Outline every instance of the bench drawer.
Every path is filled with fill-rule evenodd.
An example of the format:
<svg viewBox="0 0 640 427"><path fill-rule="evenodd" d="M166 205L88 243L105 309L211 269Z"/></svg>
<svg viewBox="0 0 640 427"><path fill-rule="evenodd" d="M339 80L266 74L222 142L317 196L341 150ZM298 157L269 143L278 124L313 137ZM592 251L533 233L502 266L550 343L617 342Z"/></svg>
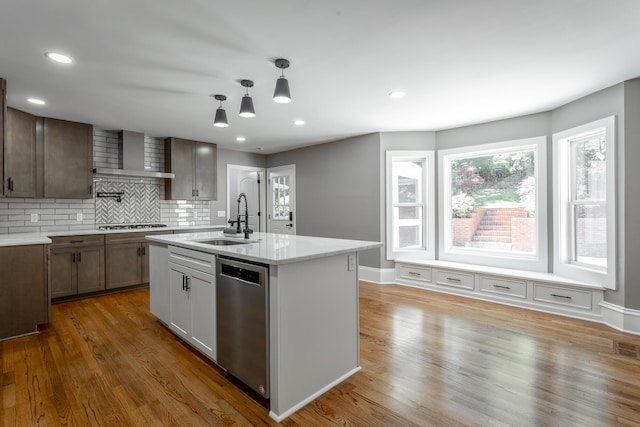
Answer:
<svg viewBox="0 0 640 427"><path fill-rule="evenodd" d="M534 284L533 297L536 301L558 305L567 306L588 310L592 310L592 297L591 292L574 289L538 284Z"/></svg>
<svg viewBox="0 0 640 427"><path fill-rule="evenodd" d="M472 290L474 289L474 279L472 274L459 273L446 270L436 270L435 273L436 284L442 285L465 289Z"/></svg>
<svg viewBox="0 0 640 427"><path fill-rule="evenodd" d="M430 268L410 266L408 265L399 265L397 270L397 274L398 278L421 281L424 282L431 282L432 278L432 271Z"/></svg>
<svg viewBox="0 0 640 427"><path fill-rule="evenodd" d="M481 275L479 277L479 289L483 292L502 295L511 297L526 298L526 281L510 280Z"/></svg>

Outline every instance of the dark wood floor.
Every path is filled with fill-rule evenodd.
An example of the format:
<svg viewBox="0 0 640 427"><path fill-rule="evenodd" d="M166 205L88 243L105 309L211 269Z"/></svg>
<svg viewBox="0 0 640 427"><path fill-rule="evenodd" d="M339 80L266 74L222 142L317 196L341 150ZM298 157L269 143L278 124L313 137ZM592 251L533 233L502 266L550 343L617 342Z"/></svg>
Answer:
<svg viewBox="0 0 640 427"><path fill-rule="evenodd" d="M620 333L601 325L398 286L383 286L361 283L361 371L284 421L286 426L460 426L581 426L640 425L640 337ZM267 410L238 389L220 369L188 349L148 312L148 289L53 305L51 324L38 335L0 342L1 391L0 425L9 426L94 426L274 425Z"/></svg>

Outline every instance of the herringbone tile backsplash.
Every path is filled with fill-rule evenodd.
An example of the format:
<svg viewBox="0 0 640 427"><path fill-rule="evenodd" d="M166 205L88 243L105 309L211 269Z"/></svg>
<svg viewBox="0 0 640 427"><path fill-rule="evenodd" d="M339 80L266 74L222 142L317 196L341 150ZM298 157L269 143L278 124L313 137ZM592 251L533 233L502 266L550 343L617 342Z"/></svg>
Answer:
<svg viewBox="0 0 640 427"><path fill-rule="evenodd" d="M101 181L95 183L96 187L96 194L103 192L123 192L120 203L114 198L100 197L96 197L96 224L118 224L141 223L159 223L161 218L160 211L160 185L143 183L117 182Z"/></svg>

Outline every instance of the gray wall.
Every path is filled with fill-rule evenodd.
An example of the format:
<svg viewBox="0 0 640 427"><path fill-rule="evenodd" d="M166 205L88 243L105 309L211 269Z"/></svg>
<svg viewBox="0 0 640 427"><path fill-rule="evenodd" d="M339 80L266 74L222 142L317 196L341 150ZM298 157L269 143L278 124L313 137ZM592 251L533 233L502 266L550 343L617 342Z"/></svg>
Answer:
<svg viewBox="0 0 640 427"><path fill-rule="evenodd" d="M296 164L296 183L297 235L304 235L375 241L383 241L380 227L381 209L380 190L381 182L384 178L380 172L380 134L371 134L329 143L317 145L267 156L267 167L274 167L291 164ZM376 249L362 252L360 258L360 265L379 268L381 263L381 251Z"/></svg>
<svg viewBox="0 0 640 427"><path fill-rule="evenodd" d="M254 153L236 151L218 148L217 155L217 200L211 202L211 225L226 225L228 220L229 212L226 212L227 206L227 165L231 164L235 165L252 166L265 168L267 159L265 155ZM217 211L225 211L226 217L217 217Z"/></svg>

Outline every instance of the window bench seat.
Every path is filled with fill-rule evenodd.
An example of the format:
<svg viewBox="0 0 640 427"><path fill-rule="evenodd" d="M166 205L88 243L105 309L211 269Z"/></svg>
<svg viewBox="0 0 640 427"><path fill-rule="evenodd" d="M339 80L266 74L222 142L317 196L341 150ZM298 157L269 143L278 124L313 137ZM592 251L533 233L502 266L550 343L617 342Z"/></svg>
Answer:
<svg viewBox="0 0 640 427"><path fill-rule="evenodd" d="M600 304L603 300L604 290L602 286L577 281L553 274L500 268L435 260L396 259L396 283L446 293L570 317L593 321L602 322Z"/></svg>

